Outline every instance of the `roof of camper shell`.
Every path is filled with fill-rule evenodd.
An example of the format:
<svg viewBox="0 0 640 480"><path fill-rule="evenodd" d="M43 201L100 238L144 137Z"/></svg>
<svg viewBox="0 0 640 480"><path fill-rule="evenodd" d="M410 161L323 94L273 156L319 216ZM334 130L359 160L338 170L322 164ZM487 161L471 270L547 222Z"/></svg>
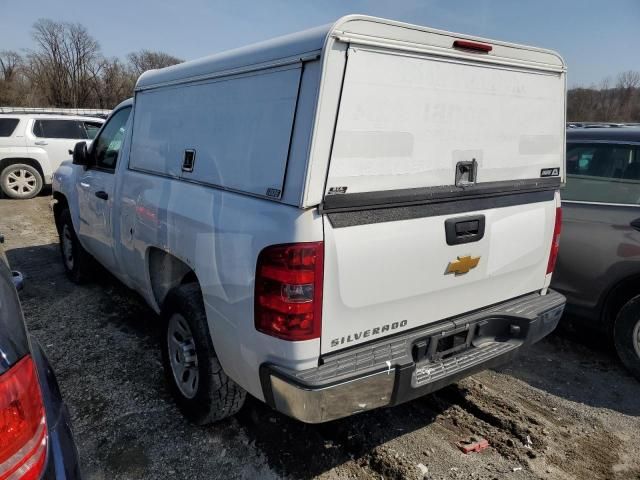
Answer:
<svg viewBox="0 0 640 480"><path fill-rule="evenodd" d="M554 51L447 32L363 15L348 15L339 19L334 23L283 36L157 70L150 70L141 75L136 85L137 90L179 82L195 80L218 74L233 74L235 70L244 70L249 66L268 66L272 63L277 64L284 59L293 61L320 54L330 34L347 31L346 24L350 23L358 30L357 34L382 38L393 39L394 43L402 43L415 46L426 45L425 34L435 34L456 39L468 39L484 41L494 46L494 53L516 49L525 56L525 60L538 64L545 64L553 69L564 70L564 60ZM451 40L435 48L451 50ZM399 31L403 33L402 38L398 38Z"/></svg>

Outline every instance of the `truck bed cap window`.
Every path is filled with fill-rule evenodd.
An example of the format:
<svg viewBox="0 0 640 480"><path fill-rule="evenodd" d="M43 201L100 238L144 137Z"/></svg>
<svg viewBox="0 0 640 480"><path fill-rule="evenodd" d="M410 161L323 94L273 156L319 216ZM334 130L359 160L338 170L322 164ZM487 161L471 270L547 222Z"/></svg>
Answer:
<svg viewBox="0 0 640 480"><path fill-rule="evenodd" d="M179 178L250 194L279 199L283 190L285 173L301 74L301 64L283 68L266 69L255 75L230 77L223 80L189 84L185 86L159 88L137 93L133 129L130 168L151 173ZM197 152L197 160L191 169L183 169L185 150Z"/></svg>

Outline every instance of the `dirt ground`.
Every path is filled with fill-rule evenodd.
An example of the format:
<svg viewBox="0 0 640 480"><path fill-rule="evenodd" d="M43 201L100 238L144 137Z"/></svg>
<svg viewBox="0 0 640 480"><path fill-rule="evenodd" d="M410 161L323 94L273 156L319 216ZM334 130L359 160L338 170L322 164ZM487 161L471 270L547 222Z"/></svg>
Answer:
<svg viewBox="0 0 640 480"><path fill-rule="evenodd" d="M88 285L77 288L66 279L58 252L57 237L49 208L50 196L27 201L0 200L0 232L6 236L5 248L14 269L22 270L27 282L21 297L30 333L43 345L53 365L72 416L84 476L88 479L164 479L305 478L440 479L640 479L640 383L631 378L607 349L593 349L557 333L533 347L508 366L474 375L437 393L391 409L383 409L314 427L291 420L251 398L237 417L206 428L195 427L182 418L169 395L162 374L156 317L138 296L105 273ZM491 447L481 453L463 454L455 443L472 436L487 438Z"/></svg>

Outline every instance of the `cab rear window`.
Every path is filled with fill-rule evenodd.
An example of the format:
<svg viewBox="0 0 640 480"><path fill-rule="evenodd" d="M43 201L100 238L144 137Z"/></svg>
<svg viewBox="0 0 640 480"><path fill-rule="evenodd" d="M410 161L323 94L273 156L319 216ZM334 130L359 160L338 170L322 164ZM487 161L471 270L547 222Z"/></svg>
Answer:
<svg viewBox="0 0 640 480"><path fill-rule="evenodd" d="M0 118L0 137L8 137L12 135L15 129L19 122L19 119L15 118Z"/></svg>
<svg viewBox="0 0 640 480"><path fill-rule="evenodd" d="M567 176L566 185L562 193L562 199L567 200L624 204L640 204L640 151L632 145L596 143L598 144L569 144L567 151Z"/></svg>

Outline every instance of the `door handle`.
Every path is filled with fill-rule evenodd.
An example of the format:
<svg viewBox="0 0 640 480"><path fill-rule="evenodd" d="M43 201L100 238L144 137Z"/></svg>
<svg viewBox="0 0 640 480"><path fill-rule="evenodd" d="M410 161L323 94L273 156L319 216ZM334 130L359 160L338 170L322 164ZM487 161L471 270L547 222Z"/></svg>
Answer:
<svg viewBox="0 0 640 480"><path fill-rule="evenodd" d="M445 231L446 241L448 245L454 245L480 241L483 237L485 232L485 215L477 215L475 216L469 216L447 219L445 222Z"/></svg>
<svg viewBox="0 0 640 480"><path fill-rule="evenodd" d="M49 142L43 141L35 141L35 145L47 145L48 143Z"/></svg>
<svg viewBox="0 0 640 480"><path fill-rule="evenodd" d="M85 188L85 189L90 187L90 184L85 182L80 182L80 186L84 188Z"/></svg>
<svg viewBox="0 0 640 480"><path fill-rule="evenodd" d="M640 218L639 218L630 222L630 226L636 230L640 231Z"/></svg>
<svg viewBox="0 0 640 480"><path fill-rule="evenodd" d="M106 192L102 191L97 191L96 193L95 191L95 196L99 198L104 200L108 200L108 195Z"/></svg>

